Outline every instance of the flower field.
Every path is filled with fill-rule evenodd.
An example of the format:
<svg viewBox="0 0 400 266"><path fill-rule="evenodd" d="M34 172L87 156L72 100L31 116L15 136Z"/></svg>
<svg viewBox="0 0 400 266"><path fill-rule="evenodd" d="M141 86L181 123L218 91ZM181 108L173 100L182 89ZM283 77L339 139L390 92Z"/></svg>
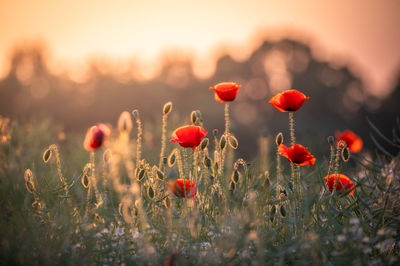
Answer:
<svg viewBox="0 0 400 266"><path fill-rule="evenodd" d="M323 157L316 156L317 152L308 148L310 144L295 136L302 131L302 125L295 123L296 114L314 97L295 90L287 90L265 100L265 105L270 104L287 119L288 134L271 131L274 142L264 151L271 155L268 168L262 170L255 150L255 158L241 158L236 155L241 146L232 126L230 107L241 90L241 85L234 82L223 82L210 87L210 99L224 106L224 113L215 114L225 126L223 131L208 129L200 110L195 110L176 125L167 119L174 110L171 101L159 107L161 130L154 133L161 150L150 150L144 147L144 131L147 122L141 120L140 110L123 111L114 126L104 123L89 125L86 135L65 140L51 122L20 122L0 117L0 196L1 206L0 231L0 262L6 265L23 264L42 265L51 264L74 265L100 264L105 265L294 265L398 265L400 252L400 157L388 153L379 143L384 142L399 150L400 120L394 127L394 137L385 136L371 123L371 129L377 149L373 159L363 157L363 140L351 130L332 134L320 150L327 154Z"/></svg>

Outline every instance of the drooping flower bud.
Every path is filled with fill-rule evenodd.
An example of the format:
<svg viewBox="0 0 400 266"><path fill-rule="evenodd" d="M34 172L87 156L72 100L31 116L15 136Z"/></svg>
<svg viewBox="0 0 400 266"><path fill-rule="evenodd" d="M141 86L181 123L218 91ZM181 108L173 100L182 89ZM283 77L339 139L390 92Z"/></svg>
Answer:
<svg viewBox="0 0 400 266"><path fill-rule="evenodd" d="M164 115L168 115L172 110L172 102L167 102L163 107L163 113Z"/></svg>

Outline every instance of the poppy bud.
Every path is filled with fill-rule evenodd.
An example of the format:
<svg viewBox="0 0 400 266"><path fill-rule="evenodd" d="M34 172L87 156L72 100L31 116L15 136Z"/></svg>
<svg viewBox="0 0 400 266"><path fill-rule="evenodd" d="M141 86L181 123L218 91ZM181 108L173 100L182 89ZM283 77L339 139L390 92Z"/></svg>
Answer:
<svg viewBox="0 0 400 266"><path fill-rule="evenodd" d="M132 111L132 114L135 119L139 117L139 113L138 109L136 109Z"/></svg>
<svg viewBox="0 0 400 266"><path fill-rule="evenodd" d="M33 193L35 189L33 183L30 181L26 181L25 184L27 190L30 194L34 194Z"/></svg>
<svg viewBox="0 0 400 266"><path fill-rule="evenodd" d="M30 181L32 179L33 175L32 171L30 169L26 169L25 174L24 172L24 177L25 181Z"/></svg>
<svg viewBox="0 0 400 266"><path fill-rule="evenodd" d="M48 148L48 150L47 148L43 154L43 161L46 163L49 161L52 155L52 150Z"/></svg>
<svg viewBox="0 0 400 266"><path fill-rule="evenodd" d="M103 153L103 161L104 163L108 163L111 157L111 151L112 150L108 149Z"/></svg>
<svg viewBox="0 0 400 266"><path fill-rule="evenodd" d="M222 135L220 141L220 149L223 150L225 148L226 144L226 139L225 135Z"/></svg>
<svg viewBox="0 0 400 266"><path fill-rule="evenodd" d="M213 135L215 138L218 134L218 129L213 129Z"/></svg>
<svg viewBox="0 0 400 266"><path fill-rule="evenodd" d="M342 149L346 147L347 146L345 141L341 140L337 142L337 149Z"/></svg>
<svg viewBox="0 0 400 266"><path fill-rule="evenodd" d="M122 112L118 120L118 128L120 132L125 132L129 133L131 131L132 127L132 122L131 117L129 113L130 112L125 111L123 112Z"/></svg>
<svg viewBox="0 0 400 266"><path fill-rule="evenodd" d="M240 178L240 174L239 174L238 170L234 170L232 174L232 178L231 179L234 183L238 183Z"/></svg>
<svg viewBox="0 0 400 266"><path fill-rule="evenodd" d="M333 143L334 145L334 137L333 136L329 136L327 139L328 143L332 145Z"/></svg>
<svg viewBox="0 0 400 266"><path fill-rule="evenodd" d="M218 162L215 162L214 167L214 171L217 172L219 168Z"/></svg>
<svg viewBox="0 0 400 266"><path fill-rule="evenodd" d="M168 162L168 161L167 157L163 157L163 163L165 166Z"/></svg>
<svg viewBox="0 0 400 266"><path fill-rule="evenodd" d="M138 168L137 171L137 172L136 176L139 181L141 181L143 178L145 174L145 169Z"/></svg>
<svg viewBox="0 0 400 266"><path fill-rule="evenodd" d="M350 154L351 154L349 149L348 147L344 147L346 148L342 149L341 154L342 159L345 163L346 162L350 159Z"/></svg>
<svg viewBox="0 0 400 266"><path fill-rule="evenodd" d="M194 125L196 123L199 118L198 115L197 111L195 110L196 111L192 111L190 117L191 117L191 121Z"/></svg>
<svg viewBox="0 0 400 266"><path fill-rule="evenodd" d="M82 186L86 189L88 189L89 185L89 179L87 174L84 174L81 179Z"/></svg>
<svg viewBox="0 0 400 266"><path fill-rule="evenodd" d="M276 140L276 145L278 146L282 144L283 142L283 136L282 132L279 132L276 137L275 142Z"/></svg>
<svg viewBox="0 0 400 266"><path fill-rule="evenodd" d="M276 207L274 204L271 209L271 214L272 216L275 215L276 211Z"/></svg>
<svg viewBox="0 0 400 266"><path fill-rule="evenodd" d="M170 155L168 159L168 163L169 167L175 166L174 165L176 161L176 150L174 150Z"/></svg>
<svg viewBox="0 0 400 266"><path fill-rule="evenodd" d="M292 182L288 182L288 188L291 189L289 190L293 192L293 183Z"/></svg>
<svg viewBox="0 0 400 266"><path fill-rule="evenodd" d="M286 210L284 206L282 205L280 208L280 212L282 216L282 217L286 217Z"/></svg>
<svg viewBox="0 0 400 266"><path fill-rule="evenodd" d="M209 168L211 165L211 160L206 156L205 155L204 160L203 162L205 167Z"/></svg>
<svg viewBox="0 0 400 266"><path fill-rule="evenodd" d="M147 194L150 199L154 199L155 193L153 188L151 185L148 187Z"/></svg>
<svg viewBox="0 0 400 266"><path fill-rule="evenodd" d="M233 190L234 192L236 188L236 184L232 181L230 184L230 189L229 190L233 192Z"/></svg>
<svg viewBox="0 0 400 266"><path fill-rule="evenodd" d="M171 199L170 201L169 197L166 197L163 202L164 206L167 208L171 208Z"/></svg>
<svg viewBox="0 0 400 266"><path fill-rule="evenodd" d="M238 142L236 138L237 137L232 136L234 135L229 135L228 140L228 142L231 148L236 149L238 148Z"/></svg>
<svg viewBox="0 0 400 266"><path fill-rule="evenodd" d="M165 178L165 177L164 173L159 170L157 170L156 173L157 178L161 180L162 182Z"/></svg>
<svg viewBox="0 0 400 266"><path fill-rule="evenodd" d="M163 113L164 115L168 115L172 110L172 102L167 102L163 107Z"/></svg>
<svg viewBox="0 0 400 266"><path fill-rule="evenodd" d="M209 141L209 139L207 138L203 138L200 144L200 145L201 150L205 150L203 149L207 148Z"/></svg>

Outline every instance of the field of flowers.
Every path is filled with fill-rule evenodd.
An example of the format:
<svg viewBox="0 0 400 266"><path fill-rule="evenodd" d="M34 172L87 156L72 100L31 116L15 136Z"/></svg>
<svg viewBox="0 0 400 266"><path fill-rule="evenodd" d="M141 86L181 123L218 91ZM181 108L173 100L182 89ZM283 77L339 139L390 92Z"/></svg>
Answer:
<svg viewBox="0 0 400 266"><path fill-rule="evenodd" d="M273 131L275 142L263 152L272 154L268 170L254 163L258 158L237 158L234 151L240 148L240 141L235 136L231 126L229 106L233 103L241 86L233 82L224 82L211 87L215 100L226 106L220 120L225 123L225 132L206 132L201 112L196 110L178 128L169 128L168 119L174 104L168 101L161 109L160 151L146 151L143 146L143 126L139 110L121 112L116 127L100 123L88 128L85 138L66 142L50 122L21 123L1 117L0 126L0 252L1 264L9 265L20 264L103 264L206 265L223 264L236 265L315 264L338 265L398 265L400 252L400 156L388 153L379 143L384 142L398 149L400 141L396 134L400 131L400 121L395 125L393 139L383 135L371 123L371 128L377 152L372 161L361 156L364 141L351 131L338 132L326 140L327 159L316 158L301 139L296 139L295 130L301 131L301 124L295 124L295 115L311 98L296 90L283 91L264 104L271 104L280 112L287 114L289 135Z"/></svg>

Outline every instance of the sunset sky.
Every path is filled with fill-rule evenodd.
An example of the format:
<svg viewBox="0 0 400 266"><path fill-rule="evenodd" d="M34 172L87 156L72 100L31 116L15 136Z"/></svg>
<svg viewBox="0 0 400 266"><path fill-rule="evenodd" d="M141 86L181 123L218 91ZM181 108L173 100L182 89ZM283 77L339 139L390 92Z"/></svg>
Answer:
<svg viewBox="0 0 400 266"><path fill-rule="evenodd" d="M193 1L189 0L120 0L116 1L96 0L79 1L75 0L0 0L0 77L7 72L7 60L10 51L15 44L21 45L39 40L45 42L57 67L78 68L89 58L99 56L120 59L137 58L147 62L154 62L163 51L174 48L192 55L200 74L202 69L213 64L213 59L223 47L235 54L238 59L243 59L258 43L263 36L270 34L276 36L284 35L285 31L301 31L300 37L314 42L313 47L320 58L329 59L345 58L374 92L387 90L393 85L395 76L400 74L400 0L337 0L333 1L305 0L249 0L245 1L227 0L218 1L214 0Z"/></svg>

